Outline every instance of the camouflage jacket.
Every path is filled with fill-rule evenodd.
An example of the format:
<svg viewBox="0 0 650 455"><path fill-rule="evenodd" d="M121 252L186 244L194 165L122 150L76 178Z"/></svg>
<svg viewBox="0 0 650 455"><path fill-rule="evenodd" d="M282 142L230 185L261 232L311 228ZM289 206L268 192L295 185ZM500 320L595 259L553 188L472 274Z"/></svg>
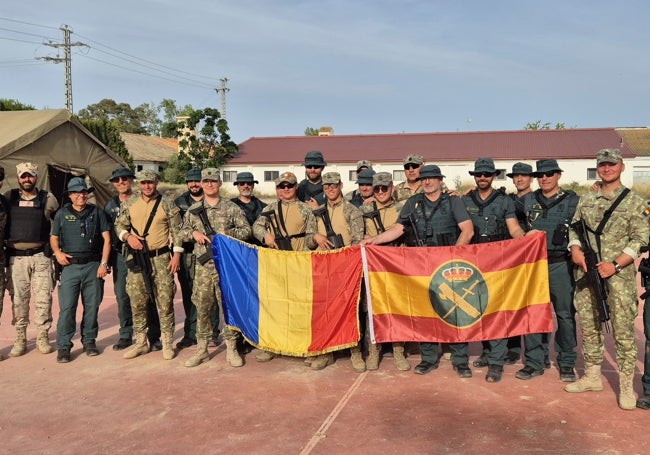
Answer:
<svg viewBox="0 0 650 455"><path fill-rule="evenodd" d="M407 185L406 181L398 184L394 186L393 193L393 199L398 202L403 201L409 198L415 194L422 193L424 190L421 184L418 187L416 191L411 190Z"/></svg>
<svg viewBox="0 0 650 455"><path fill-rule="evenodd" d="M392 201L383 207L379 207L376 202L362 205L361 209L363 213L365 226L365 234L372 237L380 233L378 230L377 221L372 220L377 217L369 216L376 210L379 218L385 230L389 229L396 223L403 204L399 202Z"/></svg>
<svg viewBox="0 0 650 455"><path fill-rule="evenodd" d="M363 216L361 210L349 202L344 199L332 206L328 201L325 205L328 210L329 216L335 232L342 235L345 246L357 245L363 238L364 234L364 225ZM323 235L326 235L326 229L323 221L319 217L318 222L318 232ZM339 207L342 207L342 220L336 219L336 213ZM342 229L337 225L341 220L347 229Z"/></svg>
<svg viewBox="0 0 650 455"><path fill-rule="evenodd" d="M311 208L306 204L300 201L296 200L291 202L282 202L282 207L286 209L295 206L301 219L291 219L285 220L285 225L289 232L281 232L281 236L287 236L291 237L291 241L294 251L303 250L310 250L316 248L316 243L313 238L314 235L317 231L317 224ZM265 207L264 211L257 219L253 225L253 235L258 241L262 242L266 233L269 232L275 236L276 234L271 227L269 219L264 213L278 213L278 201L274 201ZM300 238L292 237L298 235L302 235L304 232L304 237Z"/></svg>

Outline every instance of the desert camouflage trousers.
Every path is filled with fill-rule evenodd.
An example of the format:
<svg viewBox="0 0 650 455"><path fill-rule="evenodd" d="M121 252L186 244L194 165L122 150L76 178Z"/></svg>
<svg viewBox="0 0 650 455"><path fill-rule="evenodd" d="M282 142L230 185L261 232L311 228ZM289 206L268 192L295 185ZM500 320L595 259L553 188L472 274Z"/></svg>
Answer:
<svg viewBox="0 0 650 455"><path fill-rule="evenodd" d="M52 294L54 286L53 268L51 259L46 257L42 252L31 256L13 256L9 258L9 267L7 273L7 288L11 297L13 314L12 322L17 328L29 325L29 306L32 295L34 299L34 321L39 331L49 331L52 324Z"/></svg>
<svg viewBox="0 0 650 455"><path fill-rule="evenodd" d="M173 301L176 290L174 279L167 268L171 258L168 254L150 258L153 270L153 280L155 298L160 320L160 327L161 333L174 333L175 323ZM147 312L147 303L149 298L147 295L144 280L142 274L129 271L127 275L126 288L131 304L134 333L146 333L148 329Z"/></svg>
<svg viewBox="0 0 650 455"><path fill-rule="evenodd" d="M204 265L196 264L195 271L195 277L192 296L192 300L197 309L197 339L210 340L213 335L213 328L211 316L214 305L218 305L219 311L219 318L222 328L221 335L224 340L238 339L239 333L226 326L223 320L224 314L219 286L219 277L212 260Z"/></svg>
<svg viewBox="0 0 650 455"><path fill-rule="evenodd" d="M635 330L634 321L638 313L638 303L635 276L635 267L631 266L624 269L620 274L612 276L607 280L610 292L608 297L613 335L615 342L616 359L620 372L626 374L634 374L637 360L637 348L635 340ZM599 365L603 362L604 350L604 330L600 321L597 305L590 287L576 290L574 304L579 315L585 363Z"/></svg>

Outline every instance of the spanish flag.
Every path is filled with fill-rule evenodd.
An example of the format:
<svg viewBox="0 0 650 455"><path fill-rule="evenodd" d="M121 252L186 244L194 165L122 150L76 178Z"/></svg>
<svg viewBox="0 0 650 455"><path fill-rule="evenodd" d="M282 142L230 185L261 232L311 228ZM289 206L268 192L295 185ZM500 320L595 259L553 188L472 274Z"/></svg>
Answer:
<svg viewBox="0 0 650 455"><path fill-rule="evenodd" d="M359 247L351 247L329 252L305 252L283 251L257 247L223 235L216 235L212 244L215 263L219 274L225 320L228 325L241 332L247 340L258 348L280 354L295 356L307 356L330 352L356 345L360 337L358 306L360 295L362 268Z"/></svg>
<svg viewBox="0 0 650 455"><path fill-rule="evenodd" d="M398 247L366 246L363 251L370 320L370 337L376 342L408 341L463 342L498 339L525 334L551 332L553 325L549 288L545 233L537 233L522 238L483 244L447 247Z"/></svg>

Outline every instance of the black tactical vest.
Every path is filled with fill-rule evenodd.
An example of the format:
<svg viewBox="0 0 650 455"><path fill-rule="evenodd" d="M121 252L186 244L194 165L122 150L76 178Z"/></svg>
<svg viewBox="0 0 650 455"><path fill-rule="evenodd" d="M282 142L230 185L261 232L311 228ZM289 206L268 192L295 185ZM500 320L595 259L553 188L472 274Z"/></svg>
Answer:
<svg viewBox="0 0 650 455"><path fill-rule="evenodd" d="M568 239L568 229L576 209L579 199L576 193L571 190L561 190L557 196L547 204L548 208L546 210L539 201L546 200L542 195L541 190L539 189L525 195L524 205L528 220L529 230L534 229L546 231L547 236L547 250L550 252L567 253ZM559 198L560 202L553 205Z"/></svg>
<svg viewBox="0 0 650 455"><path fill-rule="evenodd" d="M505 214L507 207L507 197L497 190L493 190L492 194L483 202L475 189L470 194L462 198L473 223L475 233L474 234L473 243L484 243L508 239L510 237L505 220Z"/></svg>
<svg viewBox="0 0 650 455"><path fill-rule="evenodd" d="M31 243L48 242L50 231L50 221L45 218L45 209L47 201L48 192L44 190L39 190L37 197L29 202L33 202L33 206L20 206L21 199L19 189L12 189L9 203L8 242L12 244L24 242Z"/></svg>
<svg viewBox="0 0 650 455"><path fill-rule="evenodd" d="M423 193L411 196L416 199L413 215L415 219L415 228L417 231L419 239L427 246L450 246L455 244L459 235L458 223L455 221L451 205L451 199L447 193L443 193L435 203L430 202Z"/></svg>

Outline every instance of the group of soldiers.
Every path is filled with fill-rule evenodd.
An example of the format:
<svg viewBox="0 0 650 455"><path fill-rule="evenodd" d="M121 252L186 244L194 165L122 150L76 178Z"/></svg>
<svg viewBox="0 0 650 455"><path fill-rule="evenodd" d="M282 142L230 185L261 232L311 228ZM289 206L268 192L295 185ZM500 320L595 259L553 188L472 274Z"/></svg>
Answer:
<svg viewBox="0 0 650 455"><path fill-rule="evenodd" d="M209 360L208 348L224 340L228 365L243 366L241 335L224 324L218 276L210 249L214 234L220 233L264 247L286 250L328 250L359 244L419 246L446 246L499 241L541 231L546 233L550 295L557 323L556 334L530 334L523 337L524 367L515 373L517 379L530 380L550 369L549 344L553 338L560 381L567 382L565 390L572 393L603 390L600 367L603 360L604 336L599 309L592 286L577 286L588 269L584 241L571 227L584 220L587 236L598 249L597 273L606 284L620 380L619 407L650 409L650 309L643 309L646 334L644 396L637 400L633 388L637 349L634 339L634 322L638 309L634 262L650 236L645 200L622 186L623 159L618 149L602 149L596 156L599 184L582 197L558 185L563 172L555 159L537 160L535 170L527 163L515 163L510 174L517 191L513 195L493 186L499 172L491 158L478 158L471 173L476 187L461 195L446 188L441 168L425 164L422 155L408 155L403 161L406 180L394 186L391 172L376 172L368 159L357 162L357 189L345 194L339 172L324 172L327 165L321 151L307 152L304 163L306 178L301 181L291 172L283 172L275 181L277 200L267 205L253 195L256 180L251 172L239 172L235 181L238 197L222 199L219 169L191 169L186 176L187 191L175 200L158 192L159 175L153 170L140 171L137 176L127 168L114 169L111 179L117 193L102 210L87 201L93 190L82 178L71 178L66 191L69 201L60 209L54 195L37 189L38 168L30 162L17 165L18 189L6 193L0 211L0 224L6 224L7 282L12 301L16 340L10 356L24 355L31 291L34 295L38 351L51 353L48 332L52 324L51 295L53 289L52 256L58 268L60 312L57 328L57 362L70 362L77 302L82 295L81 341L87 356L99 355L96 345L98 308L103 296L103 279L112 272L120 323L119 338L112 349L123 350L127 360L160 349L165 360L173 359L175 273L179 274L185 315L183 336L175 349L197 346L185 365L191 368ZM475 368L487 367L486 382L501 381L505 364L515 364L522 355L521 337L484 341L482 355L471 363ZM357 345L349 350L354 371L376 370L383 356L392 356L398 370L410 370L403 342L381 347L365 340L365 333ZM441 347L459 377L471 378L467 343L451 343ZM438 343L420 343L421 361L413 371L422 376L438 368L441 354ZM580 316L585 366L585 376L576 378L576 310ZM335 362L333 352L304 359L307 366L317 371ZM261 350L255 357L260 363L272 360L277 354ZM359 313L363 329L368 321L363 294ZM536 178L539 188L533 191L531 185ZM132 190L136 179L139 191Z"/></svg>

